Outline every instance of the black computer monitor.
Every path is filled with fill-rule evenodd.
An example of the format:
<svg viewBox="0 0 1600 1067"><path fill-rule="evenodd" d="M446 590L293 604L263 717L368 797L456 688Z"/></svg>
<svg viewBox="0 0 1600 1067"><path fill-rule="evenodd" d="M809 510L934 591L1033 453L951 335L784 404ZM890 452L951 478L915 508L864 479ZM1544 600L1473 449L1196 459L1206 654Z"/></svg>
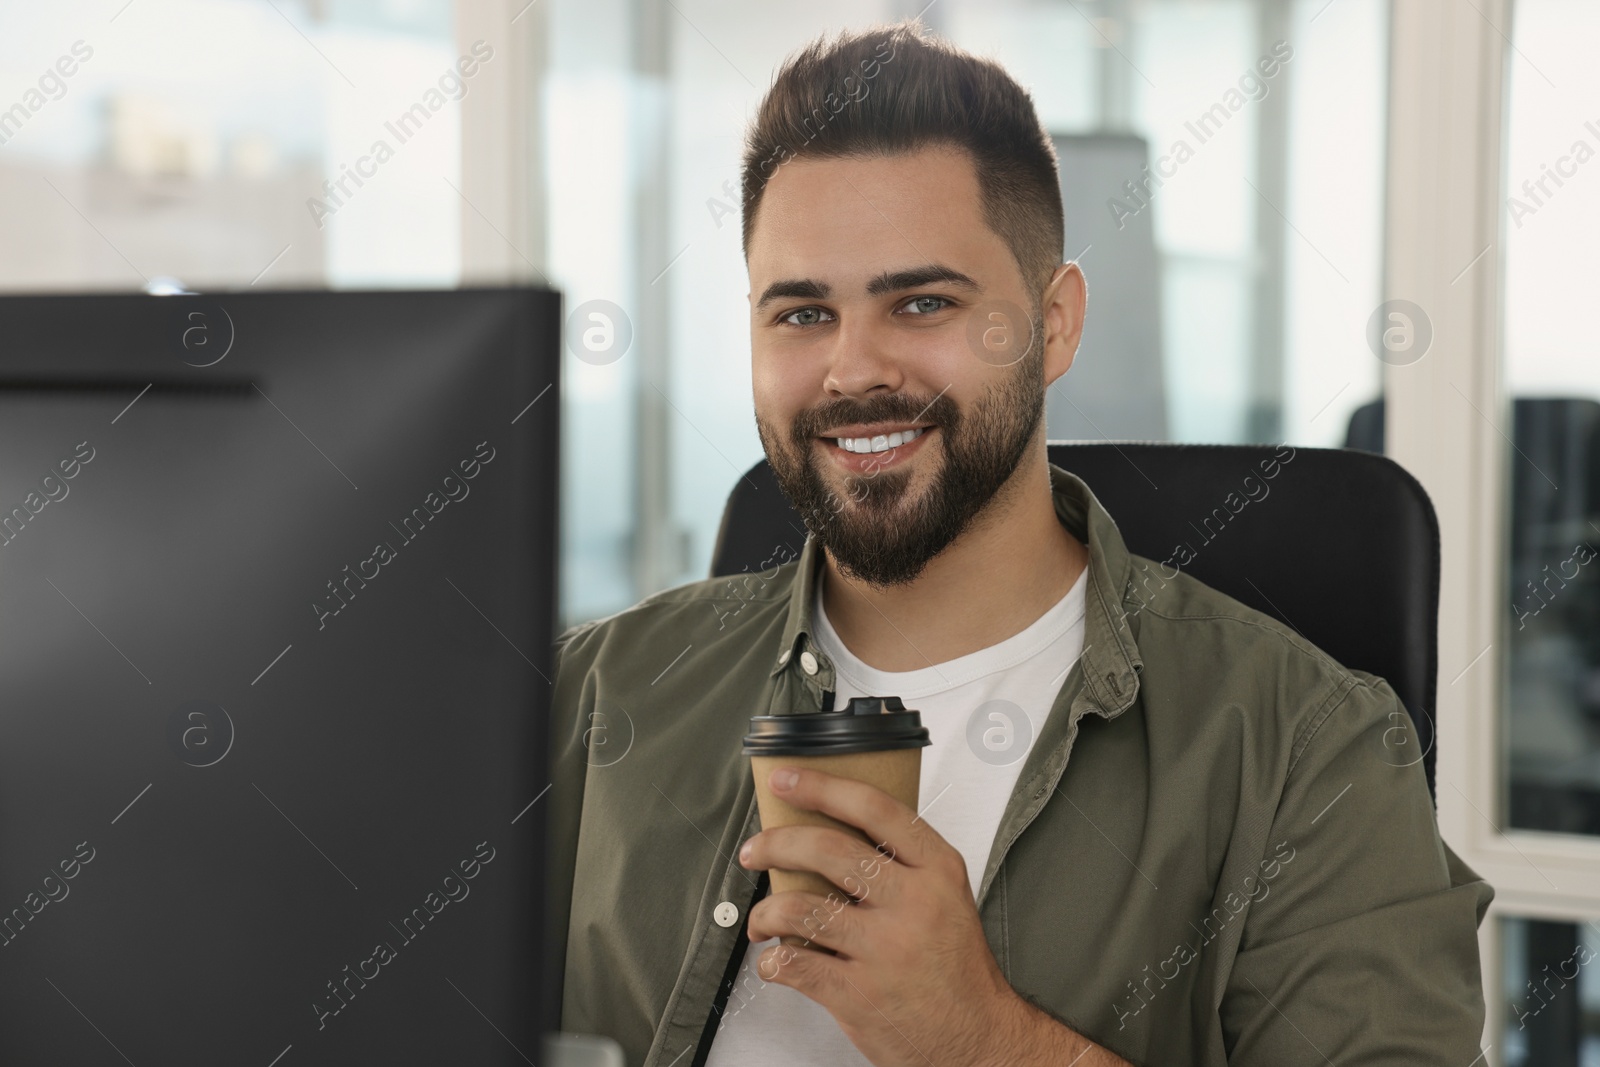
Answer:
<svg viewBox="0 0 1600 1067"><path fill-rule="evenodd" d="M557 584L559 297L551 291L512 288L421 292L255 292L175 296L89 295L0 297L0 1005L0 1064L519 1064L537 1059L553 967L541 952L546 736Z"/></svg>

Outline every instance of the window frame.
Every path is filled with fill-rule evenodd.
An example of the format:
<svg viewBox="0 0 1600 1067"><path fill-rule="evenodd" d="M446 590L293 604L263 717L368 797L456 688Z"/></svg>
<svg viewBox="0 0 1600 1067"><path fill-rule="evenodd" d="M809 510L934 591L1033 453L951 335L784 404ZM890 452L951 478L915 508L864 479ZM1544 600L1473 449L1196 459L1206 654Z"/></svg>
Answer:
<svg viewBox="0 0 1600 1067"><path fill-rule="evenodd" d="M1387 453L1421 481L1438 512L1442 545L1437 726L1438 816L1442 836L1463 860L1494 887L1496 896L1479 932L1487 1012L1484 1042L1498 1049L1508 1010L1499 993L1503 961L1499 918L1508 916L1575 921L1600 918L1600 838L1506 828L1504 732L1508 465L1510 413L1503 363L1504 214L1503 201L1507 69L1515 57L1510 41L1512 0L1398 0L1392 6L1384 298L1412 300L1425 309L1434 327L1431 350L1411 365L1385 367Z"/></svg>

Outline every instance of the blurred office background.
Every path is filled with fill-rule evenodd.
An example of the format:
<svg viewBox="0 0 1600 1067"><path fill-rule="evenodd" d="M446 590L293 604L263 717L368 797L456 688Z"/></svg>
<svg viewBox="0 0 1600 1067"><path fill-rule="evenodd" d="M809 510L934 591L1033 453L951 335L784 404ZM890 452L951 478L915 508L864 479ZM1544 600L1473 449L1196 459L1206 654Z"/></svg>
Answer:
<svg viewBox="0 0 1600 1067"><path fill-rule="evenodd" d="M737 186L742 130L777 64L814 33L915 15L959 45L999 58L1031 92L1062 157L1068 247L1090 280L1090 323L1077 365L1049 394L1050 436L1360 447L1408 458L1442 507L1448 611L1466 575L1492 589L1443 622L1440 702L1461 701L1441 752L1440 818L1454 847L1502 890L1485 936L1491 1064L1600 1065L1600 978L1580 961L1600 946L1600 569L1584 556L1600 547L1600 359L1591 325L1600 231L1599 7L1581 0L1161 0L825 0L803 5L691 0L111 0L0 8L0 288L10 291L425 287L533 282L559 287L568 310L613 339L601 352L569 340L564 374L563 626L623 609L653 591L706 576L722 504L737 475L763 455L753 423ZM1485 235L1435 273L1430 306L1386 305L1440 248L1458 203ZM1447 161L1470 193L1427 189L1430 155L1405 131L1432 130L1473 166ZM1460 480L1421 443L1471 440ZM1499 526L1470 561L1449 546ZM465 55L479 57L472 76L442 80ZM1148 167L1164 176L1151 192L1128 188Z"/></svg>

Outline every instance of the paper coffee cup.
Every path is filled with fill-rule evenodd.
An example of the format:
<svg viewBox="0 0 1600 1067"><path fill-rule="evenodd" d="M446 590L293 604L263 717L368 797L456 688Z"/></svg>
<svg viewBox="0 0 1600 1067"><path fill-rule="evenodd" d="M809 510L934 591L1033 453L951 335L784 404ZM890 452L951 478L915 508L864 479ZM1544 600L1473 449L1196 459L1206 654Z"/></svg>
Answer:
<svg viewBox="0 0 1600 1067"><path fill-rule="evenodd" d="M917 711L905 709L899 697L854 697L845 710L775 716L753 716L743 750L750 758L762 829L802 824L838 828L876 849L881 843L870 840L861 830L813 810L795 807L770 791L770 773L781 765L810 768L872 784L915 811L918 804L922 748L932 743ZM817 872L770 869L771 892L800 890L840 899L871 893L866 871L841 878L847 884L839 887ZM782 944L807 947L811 943L803 931L781 936Z"/></svg>

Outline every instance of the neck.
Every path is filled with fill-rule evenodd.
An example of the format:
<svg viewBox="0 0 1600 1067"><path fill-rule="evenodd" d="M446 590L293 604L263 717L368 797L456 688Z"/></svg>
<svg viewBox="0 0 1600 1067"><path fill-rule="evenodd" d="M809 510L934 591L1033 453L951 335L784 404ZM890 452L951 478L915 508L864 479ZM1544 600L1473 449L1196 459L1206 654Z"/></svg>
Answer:
<svg viewBox="0 0 1600 1067"><path fill-rule="evenodd" d="M986 648L1022 631L1061 599L1076 581L1087 563L1087 549L1061 523L1055 512L1044 449L1034 451L964 532L933 559L914 581L882 590L844 576L828 553L822 571L824 609L833 628L852 653L874 669L896 672L925 668Z"/></svg>

